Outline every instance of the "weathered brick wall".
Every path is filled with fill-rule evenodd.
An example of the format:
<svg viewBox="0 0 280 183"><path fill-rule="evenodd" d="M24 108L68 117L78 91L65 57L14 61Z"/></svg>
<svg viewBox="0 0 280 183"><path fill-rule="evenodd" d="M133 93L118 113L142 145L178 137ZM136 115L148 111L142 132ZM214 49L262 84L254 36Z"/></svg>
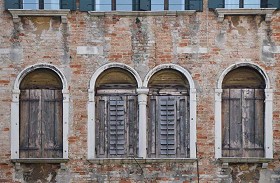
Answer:
<svg viewBox="0 0 280 183"><path fill-rule="evenodd" d="M69 14L67 24L62 24L60 18L50 17L23 17L18 24L13 24L12 18L8 11L4 11L4 0L0 0L0 126L0 182L33 182L39 180L43 182L105 182L197 182L197 170L196 163L166 162L140 163L141 168L134 161L124 164L116 162L101 164L87 162L87 107L89 82L92 75L100 66L110 62L118 62L126 64L134 68L143 79L148 72L156 66L165 63L172 63L180 65L189 71L195 82L197 90L197 138L200 182L280 182L280 175L279 153L280 147L280 102L280 84L279 80L280 72L280 50L276 51L280 43L280 11L274 12L271 23L266 23L263 16L226 16L222 23L217 22L217 16L211 11L198 12L192 15L164 16L91 16L86 13L74 11ZM214 158L215 125L214 120L214 91L219 77L224 69L237 62L246 62L259 64L266 71L270 79L274 91L273 114L274 161L270 163L267 169L262 169L260 164L238 164L230 165L228 169L224 169ZM70 94L69 148L69 160L62 169L57 165L44 164L34 165L22 164L19 170L10 160L10 144L13 139L10 135L11 107L13 85L17 76L23 69L37 63L51 63L63 71L68 82ZM83 46L96 47L97 51L92 54L77 53L77 48L82 48ZM264 49L266 45L271 49Z"/></svg>

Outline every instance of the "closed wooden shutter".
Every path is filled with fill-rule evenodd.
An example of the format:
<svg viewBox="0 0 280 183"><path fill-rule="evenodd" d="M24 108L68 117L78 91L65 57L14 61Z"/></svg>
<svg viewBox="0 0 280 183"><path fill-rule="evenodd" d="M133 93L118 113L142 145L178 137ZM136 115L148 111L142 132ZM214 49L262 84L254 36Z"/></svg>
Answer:
<svg viewBox="0 0 280 183"><path fill-rule="evenodd" d="M76 0L61 0L61 9L65 9L76 10ZM81 0L83 1L85 0Z"/></svg>
<svg viewBox="0 0 280 183"><path fill-rule="evenodd" d="M186 10L187 9L190 10L203 11L203 0L187 0L186 4L187 6Z"/></svg>
<svg viewBox="0 0 280 183"><path fill-rule="evenodd" d="M20 9L21 8L20 5L20 1L18 0L5 0L5 10L12 9Z"/></svg>
<svg viewBox="0 0 280 183"><path fill-rule="evenodd" d="M35 89L27 89L25 90L21 90L20 99L20 158L62 158L62 95L61 90Z"/></svg>
<svg viewBox="0 0 280 183"><path fill-rule="evenodd" d="M261 4L263 5L262 8L275 8L279 9L280 7L280 1L278 0L268 0L266 1L262 0L265 2Z"/></svg>
<svg viewBox="0 0 280 183"><path fill-rule="evenodd" d="M137 109L137 105L136 96L122 96L96 96L97 101L96 106L97 111L96 130L96 140L97 144L96 149L98 157L121 157L136 156L137 152L138 138L138 130Z"/></svg>
<svg viewBox="0 0 280 183"><path fill-rule="evenodd" d="M139 11L150 11L151 9L151 0L140 0Z"/></svg>
<svg viewBox="0 0 280 183"><path fill-rule="evenodd" d="M79 10L82 11L94 11L95 9L94 10L95 0L81 0L80 2L80 6Z"/></svg>
<svg viewBox="0 0 280 183"><path fill-rule="evenodd" d="M209 9L224 8L225 6L224 5L224 1L226 0L208 0L208 7Z"/></svg>
<svg viewBox="0 0 280 183"><path fill-rule="evenodd" d="M148 140L148 157L163 157L165 158L170 157L189 157L189 123L187 119L188 111L187 102L187 96L149 96L149 109Z"/></svg>
<svg viewBox="0 0 280 183"><path fill-rule="evenodd" d="M223 145L223 157L264 157L264 89L223 89L222 114L222 121L223 129L222 127Z"/></svg>

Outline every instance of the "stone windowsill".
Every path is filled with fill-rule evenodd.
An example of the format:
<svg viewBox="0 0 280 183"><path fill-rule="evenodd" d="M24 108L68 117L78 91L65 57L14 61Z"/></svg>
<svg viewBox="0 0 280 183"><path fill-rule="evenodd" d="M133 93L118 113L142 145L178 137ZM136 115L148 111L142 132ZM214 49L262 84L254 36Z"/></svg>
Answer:
<svg viewBox="0 0 280 183"><path fill-rule="evenodd" d="M255 157L249 158L245 158L229 157L226 157L222 158L218 158L217 160L221 163L224 168L227 168L229 164L244 163L251 163L249 164L257 163L262 164L263 169L264 168L267 168L269 162L273 161L273 159L271 158L259 158L257 157L253 158Z"/></svg>
<svg viewBox="0 0 280 183"><path fill-rule="evenodd" d="M167 11L105 11L107 12L99 11L89 11L88 13L93 16L170 16L187 15L191 15L195 13L197 11L195 10L174 11L169 11L165 10Z"/></svg>
<svg viewBox="0 0 280 183"><path fill-rule="evenodd" d="M51 10L37 10L19 9L9 9L8 11L12 14L13 20L16 24L17 23L20 21L19 17L22 16L57 16L61 17L62 24L63 23L67 23L67 16L70 11L69 9Z"/></svg>
<svg viewBox="0 0 280 183"><path fill-rule="evenodd" d="M109 163L118 164L128 164L135 163L139 164L154 163L193 163L198 160L195 158L149 158L145 159L141 158L104 158L98 158L94 159L88 159L88 161L94 164L111 164Z"/></svg>
<svg viewBox="0 0 280 183"><path fill-rule="evenodd" d="M14 163L23 163L28 164L43 163L48 163L53 164L58 163L56 164L61 163L65 163L69 161L69 159L57 158L23 158L19 159L12 159L11 161Z"/></svg>
<svg viewBox="0 0 280 183"><path fill-rule="evenodd" d="M277 9L275 8L268 8L250 9L243 8L237 9L230 9L220 8L216 8L215 11L217 13L218 17L218 22L223 22L225 14L226 15L265 15L265 21L270 23L273 12Z"/></svg>

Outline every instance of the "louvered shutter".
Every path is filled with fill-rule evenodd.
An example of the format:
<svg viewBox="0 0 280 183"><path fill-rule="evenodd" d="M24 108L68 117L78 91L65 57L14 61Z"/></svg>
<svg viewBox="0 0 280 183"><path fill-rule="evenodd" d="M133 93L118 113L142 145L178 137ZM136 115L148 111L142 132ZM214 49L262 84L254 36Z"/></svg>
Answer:
<svg viewBox="0 0 280 183"><path fill-rule="evenodd" d="M209 9L224 8L224 0L208 0L208 7Z"/></svg>
<svg viewBox="0 0 280 183"><path fill-rule="evenodd" d="M62 158L63 150L62 131L63 133L62 120L62 94L61 90L54 90L42 89L42 113L41 111L42 117L42 149L43 153L42 153L44 158Z"/></svg>
<svg viewBox="0 0 280 183"><path fill-rule="evenodd" d="M139 9L141 11L150 11L151 9L151 0L140 0L140 4Z"/></svg>
<svg viewBox="0 0 280 183"><path fill-rule="evenodd" d="M83 0L81 1L80 2L80 9L78 10L83 11L94 11L95 9L94 10L95 0Z"/></svg>
<svg viewBox="0 0 280 183"><path fill-rule="evenodd" d="M278 8L279 10L280 6L280 1L278 0L267 0L267 8Z"/></svg>
<svg viewBox="0 0 280 183"><path fill-rule="evenodd" d="M185 4L188 4L188 9L190 10L203 11L203 0L190 0Z"/></svg>
<svg viewBox="0 0 280 183"><path fill-rule="evenodd" d="M61 9L65 9L76 10L76 0L61 0ZM81 0L83 1L85 0Z"/></svg>
<svg viewBox="0 0 280 183"><path fill-rule="evenodd" d="M20 149L19 147L20 153L20 158L40 158L41 156L41 103L40 101L41 97L41 93L40 89L36 89L32 90L21 90L20 99Z"/></svg>
<svg viewBox="0 0 280 183"><path fill-rule="evenodd" d="M21 8L20 5L20 1L18 0L5 0L5 7L6 11L8 9L20 9Z"/></svg>
<svg viewBox="0 0 280 183"><path fill-rule="evenodd" d="M175 145L176 135L175 127L176 123L176 102L174 97L170 96L161 96L159 102L159 116L160 114L159 121L159 128L160 134L159 132L160 146L160 154L164 156L174 156L176 153Z"/></svg>

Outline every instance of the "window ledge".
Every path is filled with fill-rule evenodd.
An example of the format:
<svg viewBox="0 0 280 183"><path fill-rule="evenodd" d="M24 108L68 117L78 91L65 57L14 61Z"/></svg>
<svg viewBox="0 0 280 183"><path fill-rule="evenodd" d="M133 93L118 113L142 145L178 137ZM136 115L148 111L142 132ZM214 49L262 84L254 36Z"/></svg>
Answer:
<svg viewBox="0 0 280 183"><path fill-rule="evenodd" d="M278 8L269 8L251 9L247 9L243 8L237 9L230 9L220 8L216 8L215 11L217 13L218 17L218 22L223 22L225 14L226 15L265 15L265 21L270 23L273 12Z"/></svg>
<svg viewBox="0 0 280 183"><path fill-rule="evenodd" d="M110 11L106 12L100 11L89 11L88 13L93 16L111 16L115 15L120 16L170 16L187 15L191 15L195 13L197 11L195 10L186 10L182 11Z"/></svg>
<svg viewBox="0 0 280 183"><path fill-rule="evenodd" d="M269 162L273 161L273 159L271 158L259 158L257 157L253 158L255 157L249 158L245 158L229 157L225 157L223 158L218 158L217 160L221 163L222 163L223 168L227 168L230 162L231 163L261 163L263 168L267 168Z"/></svg>
<svg viewBox="0 0 280 183"><path fill-rule="evenodd" d="M11 161L14 163L23 163L28 164L43 163L48 163L52 164L59 163L65 163L70 159L56 158L22 158L20 159L12 159Z"/></svg>
<svg viewBox="0 0 280 183"><path fill-rule="evenodd" d="M12 14L13 20L14 23L18 23L20 21L19 17L22 16L60 16L61 18L62 23L67 23L67 16L70 11L70 9L51 10L37 10L19 9L8 9L8 11Z"/></svg>
<svg viewBox="0 0 280 183"><path fill-rule="evenodd" d="M198 160L195 158L149 158L145 159L141 158L104 158L97 158L95 159L88 159L88 161L94 164L108 164L113 163L120 164L135 163L139 164L154 163L193 163Z"/></svg>

